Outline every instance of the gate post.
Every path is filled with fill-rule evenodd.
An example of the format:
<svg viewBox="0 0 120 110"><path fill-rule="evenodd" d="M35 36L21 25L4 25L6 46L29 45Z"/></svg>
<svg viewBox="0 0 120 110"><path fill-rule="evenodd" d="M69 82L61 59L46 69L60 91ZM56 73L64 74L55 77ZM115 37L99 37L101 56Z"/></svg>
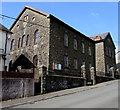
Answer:
<svg viewBox="0 0 120 110"><path fill-rule="evenodd" d="M113 67L110 68L110 73L111 73L113 80L115 77L115 68Z"/></svg>
<svg viewBox="0 0 120 110"><path fill-rule="evenodd" d="M95 78L95 72L94 67L91 67L90 70L91 80L93 81L93 85L97 84L96 83Z"/></svg>
<svg viewBox="0 0 120 110"><path fill-rule="evenodd" d="M46 79L47 67L43 66L42 65L42 69L41 82L41 94L45 93L46 92L45 88L46 90Z"/></svg>
<svg viewBox="0 0 120 110"><path fill-rule="evenodd" d="M86 72L85 65L82 65L81 68L81 72L84 79L84 86L86 86Z"/></svg>

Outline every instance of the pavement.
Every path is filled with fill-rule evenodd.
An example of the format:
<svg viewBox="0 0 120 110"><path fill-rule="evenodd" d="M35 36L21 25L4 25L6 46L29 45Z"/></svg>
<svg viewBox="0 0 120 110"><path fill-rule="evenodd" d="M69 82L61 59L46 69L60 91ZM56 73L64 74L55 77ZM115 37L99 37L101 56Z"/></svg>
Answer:
<svg viewBox="0 0 120 110"><path fill-rule="evenodd" d="M86 91L90 89L99 88L99 87L109 85L114 82L118 82L118 80L111 80L113 81L103 82L105 83L100 83L95 85L89 86L80 87L69 89L59 91L55 92L53 92L41 95L34 96L21 98L17 99L8 100L6 101L0 102L0 105L2 105L2 108L6 108L13 107L20 105L28 104L32 104L36 102L49 99L62 96L72 94L79 92Z"/></svg>

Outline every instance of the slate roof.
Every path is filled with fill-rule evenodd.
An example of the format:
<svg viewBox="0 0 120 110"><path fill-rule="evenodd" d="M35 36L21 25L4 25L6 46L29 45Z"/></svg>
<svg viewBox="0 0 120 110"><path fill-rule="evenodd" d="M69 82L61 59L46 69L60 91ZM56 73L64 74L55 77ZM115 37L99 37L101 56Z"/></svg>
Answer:
<svg viewBox="0 0 120 110"><path fill-rule="evenodd" d="M34 12L41 14L47 18L53 19L55 21L59 23L73 31L83 36L84 36L84 38L89 40L93 42L94 42L94 41L90 39L90 38L83 34L78 31L72 27L62 21L54 16L45 12L41 11L26 5L20 13L17 18L14 22L10 28L11 31L12 29L16 23L20 18L22 14L23 14L26 9L32 10Z"/></svg>
<svg viewBox="0 0 120 110"><path fill-rule="evenodd" d="M88 37L95 41L101 41L106 39L109 34L110 36L110 33L109 32L105 32L107 33L98 34L90 36Z"/></svg>
<svg viewBox="0 0 120 110"><path fill-rule="evenodd" d="M3 25L0 23L0 30L1 30L11 33L13 33Z"/></svg>

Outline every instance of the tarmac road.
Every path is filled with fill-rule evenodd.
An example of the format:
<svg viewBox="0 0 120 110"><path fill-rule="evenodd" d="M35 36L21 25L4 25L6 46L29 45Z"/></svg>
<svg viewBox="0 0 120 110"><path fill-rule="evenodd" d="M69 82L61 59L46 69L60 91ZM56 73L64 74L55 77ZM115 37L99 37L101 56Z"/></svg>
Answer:
<svg viewBox="0 0 120 110"><path fill-rule="evenodd" d="M83 91L78 92L73 94L63 95L65 96L55 97L50 99L44 100L39 101L34 103L28 104L17 106L14 108L118 108L118 81L114 81L116 82L113 82L107 85L99 86L96 88L91 89Z"/></svg>

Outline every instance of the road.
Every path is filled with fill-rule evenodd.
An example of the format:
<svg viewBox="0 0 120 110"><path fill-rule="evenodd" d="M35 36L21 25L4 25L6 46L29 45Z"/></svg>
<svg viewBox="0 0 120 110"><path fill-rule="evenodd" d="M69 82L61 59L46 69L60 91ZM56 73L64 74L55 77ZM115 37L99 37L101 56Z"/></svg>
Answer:
<svg viewBox="0 0 120 110"><path fill-rule="evenodd" d="M29 104L21 105L14 108L118 108L118 82L116 81L107 85L100 86L96 88L91 89L84 91L83 91L76 93L63 96L59 97L57 97L49 99L36 102L32 104Z"/></svg>

